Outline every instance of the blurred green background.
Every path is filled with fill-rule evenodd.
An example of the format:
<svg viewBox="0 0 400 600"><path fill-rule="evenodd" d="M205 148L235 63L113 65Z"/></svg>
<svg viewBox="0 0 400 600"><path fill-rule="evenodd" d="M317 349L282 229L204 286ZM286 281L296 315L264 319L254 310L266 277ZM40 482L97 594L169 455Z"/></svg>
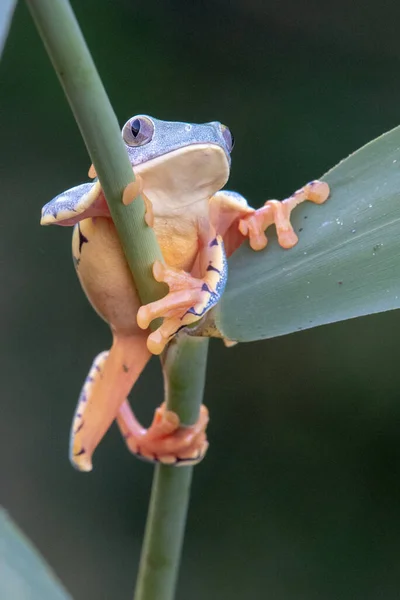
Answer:
<svg viewBox="0 0 400 600"><path fill-rule="evenodd" d="M396 599L400 597L400 420L398 350L399 312L391 312L227 350L218 340L211 343L205 400L211 411L209 455L196 470L177 599L229 599ZM82 475L71 468L67 457L69 429L79 390L95 355L110 345L110 333L87 303L76 279L70 254L70 229L38 227L41 206L61 191L87 179L89 161L74 120L23 2L19 4L1 66L1 182L3 211L1 225L2 316L1 359L2 370L1 501L54 568L76 600L131 598L136 574L153 468L129 456L114 426L96 452L94 472ZM165 119L201 122L217 119L229 125L236 138L229 188L241 191L254 206L271 197L282 198L307 181L318 176L364 143L400 123L400 47L398 41L398 2L289 0L129 1L73 1L73 5L121 124L133 114L143 112ZM154 359L130 395L140 417L147 421L163 396L159 363Z"/></svg>

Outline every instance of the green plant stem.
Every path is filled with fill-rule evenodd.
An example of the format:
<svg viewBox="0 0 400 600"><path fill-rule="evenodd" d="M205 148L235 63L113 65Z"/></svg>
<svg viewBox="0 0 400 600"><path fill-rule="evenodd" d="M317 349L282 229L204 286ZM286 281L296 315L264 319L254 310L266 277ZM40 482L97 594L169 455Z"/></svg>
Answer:
<svg viewBox="0 0 400 600"><path fill-rule="evenodd" d="M152 265L156 259L163 260L153 229L147 226L144 221L145 209L143 199L139 197L127 207L122 202L122 193L126 186L134 180L134 174L121 135L119 125L71 7L67 0L26 0L28 6L68 100L97 173L130 268L132 272L139 295L143 304L156 300L165 295L166 286L155 281L152 275Z"/></svg>
<svg viewBox="0 0 400 600"><path fill-rule="evenodd" d="M176 467L157 465L155 469L148 515L135 593L134 600L170 600L174 598L188 508L193 467L188 466ZM197 421L203 396L208 346L208 339L185 336L180 338L178 342L171 344L165 354L163 367L165 379L167 407L180 415L183 422L188 425L193 424Z"/></svg>
<svg viewBox="0 0 400 600"><path fill-rule="evenodd" d="M121 201L123 190L135 178L121 137L118 123L71 8L67 0L26 0L35 22L72 109L103 189L142 303L152 302L165 294L166 288L153 279L151 268L156 259L163 260L153 230L144 223L145 207L141 197L126 208ZM175 468L164 466L156 466L135 599L140 600L172 600L176 584L188 505L192 467ZM182 423L189 425L196 422L203 396L208 340L184 337L169 346L163 358L167 407L179 415Z"/></svg>

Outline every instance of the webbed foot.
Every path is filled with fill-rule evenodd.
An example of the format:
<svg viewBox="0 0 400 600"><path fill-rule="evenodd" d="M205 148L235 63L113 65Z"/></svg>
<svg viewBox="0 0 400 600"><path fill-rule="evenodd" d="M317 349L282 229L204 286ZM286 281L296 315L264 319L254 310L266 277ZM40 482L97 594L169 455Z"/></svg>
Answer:
<svg viewBox="0 0 400 600"><path fill-rule="evenodd" d="M132 411L127 400L121 407L117 417L117 422L129 450L140 458L153 462L179 466L196 464L202 460L208 448L205 431L209 419L207 407L202 405L199 418L195 425L188 427L181 426L178 415L171 411L166 410L165 403L157 409L151 426L147 429L143 428L137 420Z"/></svg>
<svg viewBox="0 0 400 600"><path fill-rule="evenodd" d="M146 224L150 227L154 227L154 216L152 204L148 197L143 193L143 188L144 184L142 178L137 174L135 181L128 184L124 190L122 200L123 204L127 206L133 202L135 198L141 195L143 199L145 206L145 220Z"/></svg>
<svg viewBox="0 0 400 600"><path fill-rule="evenodd" d="M224 252L222 238L218 235L209 243L208 264L204 278L197 278L181 270L169 267L158 261L153 264L153 275L157 281L166 283L169 287L169 293L162 299L141 307L137 315L137 321L140 328L147 329L153 319L164 318L162 325L149 335L147 342L148 350L154 354L160 354L173 336L182 328L198 320L213 306L217 303L225 287L227 272L226 258Z"/></svg>
<svg viewBox="0 0 400 600"><path fill-rule="evenodd" d="M262 250L266 246L268 242L265 231L269 226L275 223L279 244L286 249L293 247L297 243L298 238L290 222L291 211L299 204L307 200L311 201L317 204L322 204L327 200L330 191L327 183L316 180L309 183L289 197L281 202L276 200L267 201L263 207L257 210L253 214L246 216L239 221L239 229L242 234L249 237L250 246L255 250Z"/></svg>

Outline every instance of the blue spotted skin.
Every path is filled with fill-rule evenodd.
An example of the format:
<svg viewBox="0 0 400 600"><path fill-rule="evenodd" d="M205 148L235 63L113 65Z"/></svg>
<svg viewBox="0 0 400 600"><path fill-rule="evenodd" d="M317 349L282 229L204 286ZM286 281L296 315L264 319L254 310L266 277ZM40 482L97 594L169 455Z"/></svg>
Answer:
<svg viewBox="0 0 400 600"><path fill-rule="evenodd" d="M108 356L108 351L104 351L97 356L94 360L88 375L86 378L79 397L72 424L70 439L70 447L69 451L71 464L79 470L82 468L78 466L76 460L83 456L87 450L81 445L77 450L74 446L75 437L82 429L84 425L84 415L90 393L94 383L99 376L100 376L101 370Z"/></svg>
<svg viewBox="0 0 400 600"><path fill-rule="evenodd" d="M230 166L230 151L221 130L222 125L218 122L212 122L204 124L192 124L174 121L170 122L157 119L148 115L137 115L128 121L124 126L123 131L130 128L130 125L134 119L146 118L154 125L154 132L150 143L142 146L134 147L127 145L128 154L132 165L135 166L151 161L153 159L166 154L166 149L170 152L189 146L200 144L214 144L219 146L224 149L229 164Z"/></svg>
<svg viewBox="0 0 400 600"><path fill-rule="evenodd" d="M218 122L212 122L204 124L192 124L181 122L172 122L159 120L147 115L137 115L128 121L123 127L122 134L126 137L126 132L130 130L130 125L133 120L143 118L152 123L154 130L150 143L134 147L125 143L131 164L140 172L140 166L145 165L151 168L151 162L157 159L189 147L205 145L215 146L223 150L229 171L231 161L229 148L223 133L226 128ZM61 193L43 207L41 225L55 224L68 225L67 219L75 219L94 203L100 192L100 187L97 179L92 183L86 183Z"/></svg>
<svg viewBox="0 0 400 600"><path fill-rule="evenodd" d="M82 213L93 205L98 197L101 190L98 180L76 186L60 194L44 206L42 210L41 225L54 224L69 225L68 219L76 219L78 215Z"/></svg>
<svg viewBox="0 0 400 600"><path fill-rule="evenodd" d="M240 207L247 211L253 212L254 209L249 205L245 197L241 194L235 191L228 190L224 190L214 195L215 200L220 197L222 202L231 201L232 205L236 205L238 209Z"/></svg>
<svg viewBox="0 0 400 600"><path fill-rule="evenodd" d="M216 305L221 297L227 283L228 271L228 266L222 238L218 236L209 243L210 249L214 249L219 247L219 252L214 254L214 260L210 262L207 268L202 289L204 298L202 302L191 308L187 312L199 318L203 316L206 312Z"/></svg>

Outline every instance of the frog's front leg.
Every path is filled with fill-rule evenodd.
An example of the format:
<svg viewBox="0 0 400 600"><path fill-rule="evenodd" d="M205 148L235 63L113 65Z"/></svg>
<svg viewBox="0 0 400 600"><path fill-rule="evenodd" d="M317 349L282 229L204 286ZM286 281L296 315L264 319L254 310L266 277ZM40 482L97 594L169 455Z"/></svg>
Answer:
<svg viewBox="0 0 400 600"><path fill-rule="evenodd" d="M137 315L137 322L142 329L147 329L153 319L163 317L164 321L161 326L148 337L147 348L154 354L160 354L170 340L180 329L198 320L213 306L219 301L225 287L227 276L227 264L222 237L213 234L208 236L202 242L198 263L202 277L196 277L184 271L167 266L158 261L153 264L153 275L157 281L166 283L169 287L169 293L160 300L141 307Z"/></svg>
<svg viewBox="0 0 400 600"><path fill-rule="evenodd" d="M216 193L210 200L210 218L218 233L222 235L226 251L228 257L242 244L245 238L249 237L250 246L255 250L260 250L266 247L268 241L265 232L270 225L275 224L279 243L282 247L287 249L292 247L297 243L298 239L290 222L291 212L298 205L307 200L320 204L326 201L329 195L329 186L324 182L315 180L309 183L288 198L282 201L272 200L267 201L263 207L257 210L253 209L241 195L235 192L224 190Z"/></svg>
<svg viewBox="0 0 400 600"><path fill-rule="evenodd" d="M298 238L292 227L290 220L292 210L301 203L307 200L317 204L321 204L325 202L329 196L329 187L327 183L316 180L309 183L297 191L288 198L282 201L272 200L267 201L263 207L255 211L254 214L247 215L239 221L239 230L243 236L249 236L249 243L253 250L262 250L267 245L268 241L265 232L270 225L275 224L279 243L283 248L288 249L293 247L298 242Z"/></svg>

